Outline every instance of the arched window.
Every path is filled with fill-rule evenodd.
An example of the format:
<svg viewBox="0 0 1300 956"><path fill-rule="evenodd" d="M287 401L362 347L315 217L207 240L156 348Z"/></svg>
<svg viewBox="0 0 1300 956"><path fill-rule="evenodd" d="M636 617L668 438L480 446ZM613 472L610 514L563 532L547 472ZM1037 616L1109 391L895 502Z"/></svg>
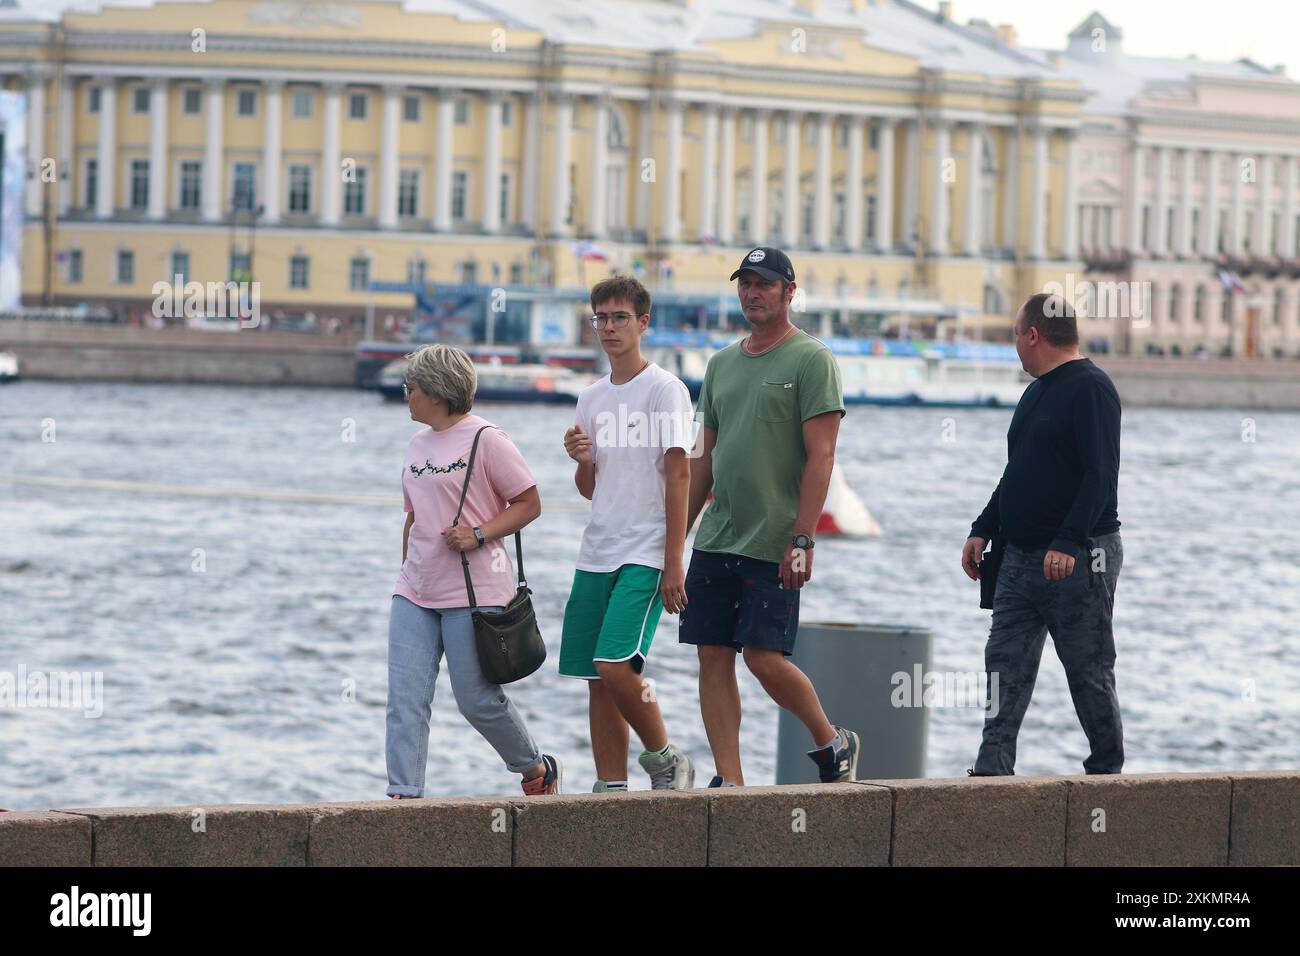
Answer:
<svg viewBox="0 0 1300 956"><path fill-rule="evenodd" d="M1177 324L1182 306L1182 291L1180 283L1173 283L1170 288L1168 318L1170 325Z"/></svg>
<svg viewBox="0 0 1300 956"><path fill-rule="evenodd" d="M610 106L608 110L607 137L607 146L612 149L623 149L626 144L626 131L625 124L620 111L616 107Z"/></svg>
<svg viewBox="0 0 1300 956"><path fill-rule="evenodd" d="M1285 304L1285 294L1284 287L1280 285L1275 289L1275 294L1273 316L1273 325L1277 326L1281 326Z"/></svg>
<svg viewBox="0 0 1300 956"><path fill-rule="evenodd" d="M983 310L985 314L1001 314L1004 310L1003 301L1003 297L999 289L994 284L985 284L983 291Z"/></svg>
<svg viewBox="0 0 1300 956"><path fill-rule="evenodd" d="M1207 292L1205 285L1198 285L1195 294L1193 319L1196 324L1200 324L1204 323Z"/></svg>

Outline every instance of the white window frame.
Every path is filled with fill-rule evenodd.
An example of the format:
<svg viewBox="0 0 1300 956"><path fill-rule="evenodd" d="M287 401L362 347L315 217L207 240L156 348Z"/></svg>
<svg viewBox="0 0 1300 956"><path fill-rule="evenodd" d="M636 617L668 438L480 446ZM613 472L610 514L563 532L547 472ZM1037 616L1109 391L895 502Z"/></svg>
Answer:
<svg viewBox="0 0 1300 956"><path fill-rule="evenodd" d="M288 265L289 269L288 284L289 289L295 291L310 290L310 279L311 261L310 256L303 254L294 254L289 257ZM302 285L295 284L294 279L294 271L295 263L300 259L304 264L304 281Z"/></svg>
<svg viewBox="0 0 1300 956"><path fill-rule="evenodd" d="M135 283L135 258L133 249L118 248L114 250L113 260L114 270L114 280L115 284L124 285L130 285ZM131 277L128 279L123 279L122 261L122 255L128 256L131 266Z"/></svg>
<svg viewBox="0 0 1300 956"><path fill-rule="evenodd" d="M315 93L309 89L293 89L290 96L290 110L292 119L310 119L314 117ZM304 112L299 112L299 105L306 103L306 108Z"/></svg>
<svg viewBox="0 0 1300 956"><path fill-rule="evenodd" d="M357 176L355 183L343 182L342 215L356 217L364 217L368 215L371 199L369 185L369 166L358 164L355 168ZM347 207L348 194L350 186L360 189L361 205L361 211L349 211Z"/></svg>
<svg viewBox="0 0 1300 956"><path fill-rule="evenodd" d="M314 164L307 162L293 162L288 165L286 172L286 212L291 215L312 215L313 180ZM294 169L306 169L306 208L301 210L295 210L292 206L294 187Z"/></svg>
<svg viewBox="0 0 1300 956"><path fill-rule="evenodd" d="M225 201L225 208L222 212L227 212L233 207L237 177L237 167L242 166L253 166L252 173L250 178L252 189L251 203L247 211L255 210L259 202L259 178L261 171L260 163L255 160L245 159L231 160L228 168L227 187L224 197ZM240 211L246 211L242 207Z"/></svg>
<svg viewBox="0 0 1300 956"><path fill-rule="evenodd" d="M468 218L470 210L470 201L472 186L470 171L463 170L453 170L451 180L451 213L453 222L463 222ZM457 216L457 180L459 176L464 184L460 192L460 214Z"/></svg>

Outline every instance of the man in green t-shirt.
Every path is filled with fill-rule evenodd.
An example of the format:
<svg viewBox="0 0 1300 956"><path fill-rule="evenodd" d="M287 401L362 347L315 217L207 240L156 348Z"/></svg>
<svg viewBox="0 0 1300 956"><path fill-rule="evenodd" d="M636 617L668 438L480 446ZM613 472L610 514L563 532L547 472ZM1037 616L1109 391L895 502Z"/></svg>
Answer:
<svg viewBox="0 0 1300 956"><path fill-rule="evenodd" d="M815 746L810 752L824 783L855 779L859 745L856 733L830 724L810 681L790 660L797 631L799 589L811 578L814 535L827 492L843 405L839 370L828 347L789 322L790 303L795 291L794 269L780 249L756 248L748 252L730 279L738 281L738 294L751 334L715 354L708 365L698 405L700 457L692 463L687 527L693 526L711 490L714 498L698 529L685 583L686 606L681 615L679 641L698 646L700 705L717 772L709 786L744 785L739 753L740 698L734 673L737 651L771 698L806 724Z"/></svg>

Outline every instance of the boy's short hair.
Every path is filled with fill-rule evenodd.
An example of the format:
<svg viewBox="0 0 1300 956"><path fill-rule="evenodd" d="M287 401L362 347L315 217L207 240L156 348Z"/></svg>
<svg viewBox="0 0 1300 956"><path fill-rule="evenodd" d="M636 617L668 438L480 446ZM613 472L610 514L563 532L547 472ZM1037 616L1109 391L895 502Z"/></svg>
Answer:
<svg viewBox="0 0 1300 956"><path fill-rule="evenodd" d="M614 300L624 300L632 303L637 316L649 313L651 308L651 295L638 279L629 275L615 275L599 282L591 289L590 302L593 312L602 303Z"/></svg>

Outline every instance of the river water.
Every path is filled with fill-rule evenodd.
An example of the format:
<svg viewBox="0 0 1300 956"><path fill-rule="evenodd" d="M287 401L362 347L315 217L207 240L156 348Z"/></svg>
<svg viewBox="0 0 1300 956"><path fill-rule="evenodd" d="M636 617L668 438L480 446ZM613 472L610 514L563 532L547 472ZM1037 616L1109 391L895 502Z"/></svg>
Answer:
<svg viewBox="0 0 1300 956"><path fill-rule="evenodd" d="M387 610L399 563L402 514L397 476L406 442L419 427L399 405L351 390L23 382L0 389L0 672L75 671L102 673L102 715L37 706L31 697L0 706L0 805L11 809L374 799L383 797ZM1300 414L1132 409L1125 412L1120 490L1125 556L1116 603L1117 673L1129 772L1295 768L1300 731ZM875 540L819 540L813 578L801 598L803 619L913 624L933 630L935 671L980 671L989 616L959 566L959 551L1004 462L1008 410L854 409L842 425L838 464L885 530ZM541 672L510 690L540 745L565 759L568 790L589 790L594 772L587 741L586 686L555 673L561 618L584 517L561 440L571 408L484 404L475 410L509 431L538 477L545 513L523 536L535 599L552 658ZM432 795L513 794L519 785L457 713L444 669L434 707L426 789ZM1087 746L1050 641L1021 737L1018 773L1079 774ZM670 735L697 759L701 786L713 769L698 711L695 654L676 642L676 617L663 615L647 675L654 678ZM979 744L981 712L946 706L931 710L928 776L964 775ZM774 780L776 708L741 666L742 746L748 783ZM150 485L340 495L342 500L289 500L228 494L187 495ZM632 787L648 786L633 762Z"/></svg>

